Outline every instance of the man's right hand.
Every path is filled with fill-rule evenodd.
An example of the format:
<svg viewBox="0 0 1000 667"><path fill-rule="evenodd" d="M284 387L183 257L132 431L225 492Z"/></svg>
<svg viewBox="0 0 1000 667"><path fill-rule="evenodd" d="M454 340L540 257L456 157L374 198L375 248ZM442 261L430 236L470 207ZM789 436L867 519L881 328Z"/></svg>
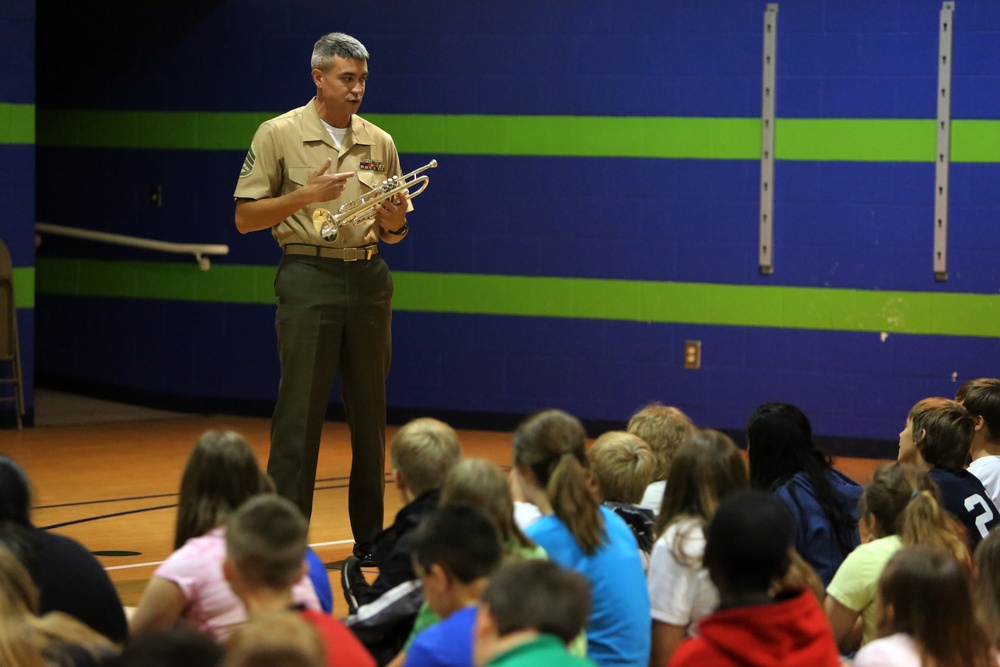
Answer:
<svg viewBox="0 0 1000 667"><path fill-rule="evenodd" d="M354 172L327 174L332 165L332 158L328 158L325 162L309 179L304 188L308 189L311 195L315 195L310 199L314 202L332 201L338 198L344 190L347 180L354 177Z"/></svg>
<svg viewBox="0 0 1000 667"><path fill-rule="evenodd" d="M348 179L355 176L353 172L326 174L332 165L332 158L328 158L324 164L314 173L302 187L280 196L272 198L264 198L257 200L237 199L235 218L237 228L242 234L271 228L297 211L316 202L333 201L341 195Z"/></svg>

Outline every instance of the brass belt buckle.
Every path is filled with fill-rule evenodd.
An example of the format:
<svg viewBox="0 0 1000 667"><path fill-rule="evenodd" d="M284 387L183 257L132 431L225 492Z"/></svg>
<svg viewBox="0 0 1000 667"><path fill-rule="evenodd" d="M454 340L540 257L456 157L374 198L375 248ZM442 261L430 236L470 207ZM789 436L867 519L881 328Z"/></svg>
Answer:
<svg viewBox="0 0 1000 667"><path fill-rule="evenodd" d="M365 259L368 260L372 259L374 248L370 246L366 249L366 255Z"/></svg>

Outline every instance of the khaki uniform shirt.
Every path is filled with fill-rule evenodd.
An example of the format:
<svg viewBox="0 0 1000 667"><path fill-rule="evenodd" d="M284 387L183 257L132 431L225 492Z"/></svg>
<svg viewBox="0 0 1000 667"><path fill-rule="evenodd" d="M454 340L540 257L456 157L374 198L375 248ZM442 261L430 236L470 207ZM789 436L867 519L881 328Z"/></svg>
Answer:
<svg viewBox="0 0 1000 667"><path fill-rule="evenodd" d="M314 98L309 103L263 123L256 132L242 169L235 193L235 198L256 200L284 195L306 184L310 176L322 166L327 158L333 158L333 163L327 173L354 172L355 177L348 180L341 196L335 201L313 203L299 210L272 228L272 235L281 247L289 243L334 247L357 247L378 243L379 227L374 221L358 226L349 224L341 228L335 242L323 241L312 219L313 211L322 207L336 214L342 204L366 194L392 176L401 174L398 155L391 136L355 113L338 152L329 133L320 120Z"/></svg>

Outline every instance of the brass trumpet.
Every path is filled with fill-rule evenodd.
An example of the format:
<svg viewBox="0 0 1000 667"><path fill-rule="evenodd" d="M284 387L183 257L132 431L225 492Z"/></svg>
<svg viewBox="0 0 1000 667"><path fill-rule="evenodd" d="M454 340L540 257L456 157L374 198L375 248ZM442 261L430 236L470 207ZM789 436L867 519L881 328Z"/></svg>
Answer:
<svg viewBox="0 0 1000 667"><path fill-rule="evenodd" d="M428 164L402 176L393 176L371 191L340 206L336 214L324 208L317 208L313 214L313 221L325 241L336 241L340 228L349 225L360 225L369 223L375 218L377 205L388 199L393 199L405 191L409 199L413 199L423 192L429 183L429 177L425 175L417 177L422 172L438 166L437 160L431 160ZM410 192L410 187L421 186L417 190Z"/></svg>

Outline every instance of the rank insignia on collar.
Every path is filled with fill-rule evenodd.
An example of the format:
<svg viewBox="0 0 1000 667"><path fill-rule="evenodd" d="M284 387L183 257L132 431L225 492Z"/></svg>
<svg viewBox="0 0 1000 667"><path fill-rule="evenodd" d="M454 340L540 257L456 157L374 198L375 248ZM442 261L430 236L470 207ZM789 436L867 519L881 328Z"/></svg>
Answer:
<svg viewBox="0 0 1000 667"><path fill-rule="evenodd" d="M380 161L370 160L362 160L360 164L360 169L363 170L382 172L386 171L385 170L384 163Z"/></svg>

